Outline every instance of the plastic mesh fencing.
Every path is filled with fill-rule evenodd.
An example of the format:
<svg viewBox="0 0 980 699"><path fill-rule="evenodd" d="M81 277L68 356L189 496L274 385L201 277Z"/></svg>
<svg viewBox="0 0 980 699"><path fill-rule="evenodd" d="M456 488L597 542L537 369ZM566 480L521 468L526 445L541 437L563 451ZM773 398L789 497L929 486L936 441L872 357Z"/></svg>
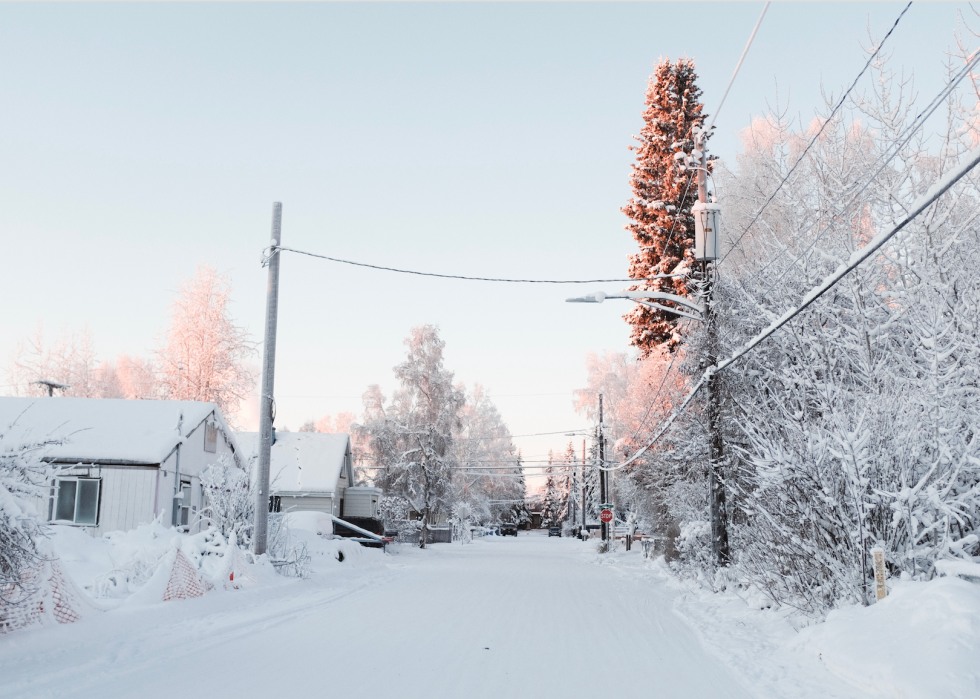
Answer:
<svg viewBox="0 0 980 699"><path fill-rule="evenodd" d="M172 569L163 598L164 602L175 599L184 599L203 596L207 591L214 589L212 585L202 578L194 567L187 559L181 550L177 550Z"/></svg>
<svg viewBox="0 0 980 699"><path fill-rule="evenodd" d="M19 629L53 620L58 623L73 623L82 617L82 601L74 585L67 577L57 561L47 561L34 569L21 575L21 586L9 585L4 586L0 600L0 634L8 633Z"/></svg>
<svg viewBox="0 0 980 699"><path fill-rule="evenodd" d="M241 550L236 546L232 546L227 554L229 556L228 575L228 579L225 583L225 588L239 589L244 582L254 583L257 582L257 578L250 572L250 566Z"/></svg>

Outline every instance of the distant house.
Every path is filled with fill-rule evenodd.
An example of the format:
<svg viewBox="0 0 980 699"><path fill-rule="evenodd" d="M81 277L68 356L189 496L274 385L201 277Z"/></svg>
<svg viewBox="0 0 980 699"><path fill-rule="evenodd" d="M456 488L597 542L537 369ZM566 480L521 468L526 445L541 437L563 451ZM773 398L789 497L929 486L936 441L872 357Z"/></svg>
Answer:
<svg viewBox="0 0 980 699"><path fill-rule="evenodd" d="M242 465L232 433L216 405L204 402L69 398L32 398L0 397L0 430L24 430L30 439L65 438L65 443L50 448L42 458L65 468L53 482L49 497L40 503L40 512L52 523L81 526L94 536L109 531L131 529L164 513L165 523L192 529L202 504L201 473L224 456L231 465Z"/></svg>
<svg viewBox="0 0 980 699"><path fill-rule="evenodd" d="M535 509L530 512L530 520L527 524L527 529L537 529L542 528L542 525L544 517L544 512L540 509Z"/></svg>
<svg viewBox="0 0 980 699"><path fill-rule="evenodd" d="M317 511L340 517L346 515L345 496L353 484L353 467L350 438L348 434L334 434L307 432L276 432L276 440L271 449L270 476L270 494L273 512ZM260 433L252 432L236 432L236 438L254 473L256 468ZM371 513L370 492L377 489L356 489L358 513ZM373 511L376 516L378 495L374 495ZM367 503L362 502L365 496L369 497Z"/></svg>

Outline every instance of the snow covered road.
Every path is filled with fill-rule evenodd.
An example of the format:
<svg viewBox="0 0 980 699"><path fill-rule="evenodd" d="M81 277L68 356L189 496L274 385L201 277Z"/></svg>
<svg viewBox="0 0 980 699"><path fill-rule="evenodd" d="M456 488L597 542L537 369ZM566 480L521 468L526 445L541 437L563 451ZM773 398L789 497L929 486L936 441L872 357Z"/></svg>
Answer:
<svg viewBox="0 0 980 699"><path fill-rule="evenodd" d="M179 696L399 698L502 697L546 695L737 699L750 696L717 659L705 652L691 628L671 611L675 592L615 566L598 565L590 544L522 532L518 538L489 537L468 545L436 545L425 551L399 545L389 557L374 551L321 572L314 579L96 615L74 625L41 628L0 637L0 697L138 697L145 699Z"/></svg>

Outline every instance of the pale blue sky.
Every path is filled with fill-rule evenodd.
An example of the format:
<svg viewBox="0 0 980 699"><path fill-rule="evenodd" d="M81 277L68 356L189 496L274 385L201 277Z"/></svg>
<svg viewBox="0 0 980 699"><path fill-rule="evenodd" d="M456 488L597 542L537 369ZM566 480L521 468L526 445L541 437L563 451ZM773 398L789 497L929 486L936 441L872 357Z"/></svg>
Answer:
<svg viewBox="0 0 980 699"><path fill-rule="evenodd" d="M627 200L631 134L639 132L646 80L659 56L696 58L708 113L712 114L762 7L762 3L665 4L6 4L0 4L0 227L4 243L2 359L41 319L51 335L63 324L91 326L100 355L147 354L164 326L172 290L203 261L229 271L234 281L237 317L260 335L266 277L257 260L269 236L271 202L283 201L283 244L362 261L454 274L549 278L623 277L633 244L618 208ZM358 407L369 382L392 387L391 367L403 356L402 340L415 323L438 323L447 343L447 362L461 380L487 386L515 434L561 430L586 424L571 409L571 390L584 384L586 351L627 349L626 305L570 306L563 298L590 288L501 285L419 279L288 256L283 259L277 386L280 423L295 429L306 418ZM866 61L867 28L881 38L905 3L799 3L773 4L718 121L713 151L730 161L737 149L736 133L778 100L809 122L820 99L820 83L838 93ZM958 4L915 3L890 40L895 66L914 72L925 102L942 86L944 51L952 47ZM520 440L531 457L565 439Z"/></svg>

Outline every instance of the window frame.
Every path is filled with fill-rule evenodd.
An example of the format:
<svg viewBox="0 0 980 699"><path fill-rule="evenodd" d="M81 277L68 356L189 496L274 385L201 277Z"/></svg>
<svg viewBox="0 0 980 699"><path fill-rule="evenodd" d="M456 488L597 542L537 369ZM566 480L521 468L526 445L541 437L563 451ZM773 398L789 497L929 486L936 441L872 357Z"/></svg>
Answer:
<svg viewBox="0 0 980 699"><path fill-rule="evenodd" d="M100 523L101 511L102 477L78 476L68 475L55 477L50 523L55 524L85 527L98 527ZM97 489L95 500L95 513L94 522L77 522L80 507L82 503L79 493L81 487L79 482L95 482ZM58 519L59 500L65 483L72 483L74 487L73 510L72 519Z"/></svg>
<svg viewBox="0 0 980 699"><path fill-rule="evenodd" d="M204 452L209 453L217 453L218 433L218 427L216 422L212 420L213 421L205 421L204 426Z"/></svg>

